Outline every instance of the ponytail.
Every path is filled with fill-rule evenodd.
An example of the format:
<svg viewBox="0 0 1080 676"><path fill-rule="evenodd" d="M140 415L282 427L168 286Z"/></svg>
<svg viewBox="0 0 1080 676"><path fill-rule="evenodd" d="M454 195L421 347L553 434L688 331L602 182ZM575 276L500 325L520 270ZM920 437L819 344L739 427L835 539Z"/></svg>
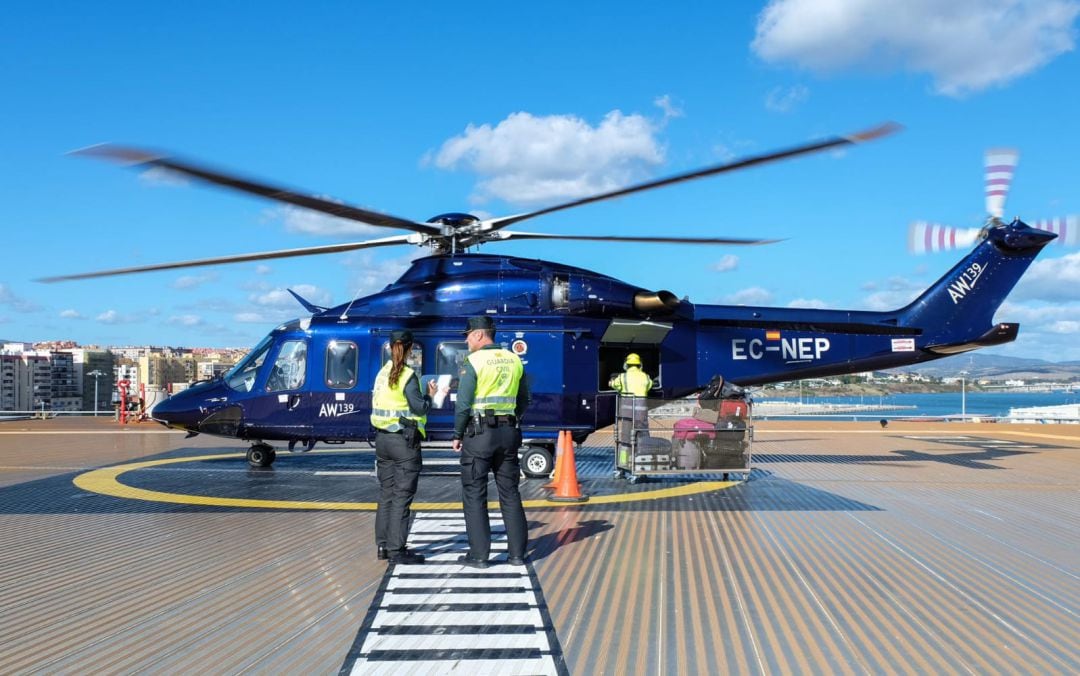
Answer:
<svg viewBox="0 0 1080 676"><path fill-rule="evenodd" d="M391 387L397 387L398 381L405 366L405 356L411 348L412 343L403 343L399 341L391 344L392 369L390 371L388 380Z"/></svg>

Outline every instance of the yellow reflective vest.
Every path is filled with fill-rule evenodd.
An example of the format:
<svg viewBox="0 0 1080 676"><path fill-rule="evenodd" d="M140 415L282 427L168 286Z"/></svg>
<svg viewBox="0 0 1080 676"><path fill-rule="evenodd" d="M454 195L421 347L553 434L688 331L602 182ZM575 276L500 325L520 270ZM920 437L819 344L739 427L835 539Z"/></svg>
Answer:
<svg viewBox="0 0 1080 676"><path fill-rule="evenodd" d="M613 377L609 383L611 387L621 394L642 397L646 396L652 387L652 380L640 367L634 366L628 366L626 371Z"/></svg>
<svg viewBox="0 0 1080 676"><path fill-rule="evenodd" d="M472 409L475 413L491 409L496 415L513 415L515 411L520 381L523 374L523 366L519 357L507 349L481 349L471 353L467 358L476 372L477 382Z"/></svg>
<svg viewBox="0 0 1080 676"><path fill-rule="evenodd" d="M415 420L421 433L425 436L426 415L417 415L412 413L404 393L405 385L415 372L408 366L404 366L395 388L389 384L389 375L392 368L392 362L388 361L383 366L376 377L372 395L372 412L370 418L371 423L375 428L395 433L403 428L398 419L402 417Z"/></svg>

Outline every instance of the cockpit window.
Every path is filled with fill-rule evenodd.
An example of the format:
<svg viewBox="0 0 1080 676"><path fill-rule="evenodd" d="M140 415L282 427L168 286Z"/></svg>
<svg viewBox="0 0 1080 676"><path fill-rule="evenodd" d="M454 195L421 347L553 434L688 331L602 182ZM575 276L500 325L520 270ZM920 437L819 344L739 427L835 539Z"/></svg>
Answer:
<svg viewBox="0 0 1080 676"><path fill-rule="evenodd" d="M355 343L348 341L335 341L328 342L326 357L326 383L329 387L337 389L347 389L353 387L356 383L358 360L358 349Z"/></svg>
<svg viewBox="0 0 1080 676"><path fill-rule="evenodd" d="M240 392L249 392L253 388L258 371L265 359L272 342L272 336L267 336L243 359L224 375L224 379L229 387Z"/></svg>
<svg viewBox="0 0 1080 676"><path fill-rule="evenodd" d="M283 343L274 364L267 382L267 391L293 390L298 389L304 384L306 367L306 341L300 340L291 340Z"/></svg>

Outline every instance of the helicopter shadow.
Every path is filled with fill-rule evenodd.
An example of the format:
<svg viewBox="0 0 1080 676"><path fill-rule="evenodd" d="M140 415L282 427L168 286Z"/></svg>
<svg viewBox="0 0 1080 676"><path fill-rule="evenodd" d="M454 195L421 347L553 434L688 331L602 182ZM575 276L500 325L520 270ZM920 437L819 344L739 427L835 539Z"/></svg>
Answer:
<svg viewBox="0 0 1080 676"><path fill-rule="evenodd" d="M581 521L572 526L555 532L547 533L529 541L527 552L528 558L534 562L546 558L562 547L591 538L613 529L615 525L605 519L591 519ZM536 524L530 523L530 529L543 524Z"/></svg>
<svg viewBox="0 0 1080 676"><path fill-rule="evenodd" d="M909 465L911 469L917 469L917 465L925 463L941 463L964 468L983 470L1003 470L1008 469L992 463L1008 458L1064 448L1046 444L1017 444L998 440L971 438L957 439L925 440L948 446L958 446L967 450L956 452L936 452L906 448L892 450L885 454L808 454L754 453L754 464L785 463L808 463L846 465L850 464L902 466ZM899 438L907 441L907 436Z"/></svg>

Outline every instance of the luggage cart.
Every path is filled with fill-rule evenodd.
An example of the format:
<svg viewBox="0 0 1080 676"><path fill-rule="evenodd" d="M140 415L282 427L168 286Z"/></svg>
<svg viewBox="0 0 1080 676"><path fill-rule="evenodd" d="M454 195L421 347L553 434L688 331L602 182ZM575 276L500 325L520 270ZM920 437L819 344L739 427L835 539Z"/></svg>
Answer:
<svg viewBox="0 0 1080 676"><path fill-rule="evenodd" d="M729 474L744 474L748 479L751 468L753 429L750 401L743 397L703 401L698 406L691 400L666 400L651 398L619 396L617 400L615 434L616 463L615 476L635 483L646 476L720 474L727 481Z"/></svg>

